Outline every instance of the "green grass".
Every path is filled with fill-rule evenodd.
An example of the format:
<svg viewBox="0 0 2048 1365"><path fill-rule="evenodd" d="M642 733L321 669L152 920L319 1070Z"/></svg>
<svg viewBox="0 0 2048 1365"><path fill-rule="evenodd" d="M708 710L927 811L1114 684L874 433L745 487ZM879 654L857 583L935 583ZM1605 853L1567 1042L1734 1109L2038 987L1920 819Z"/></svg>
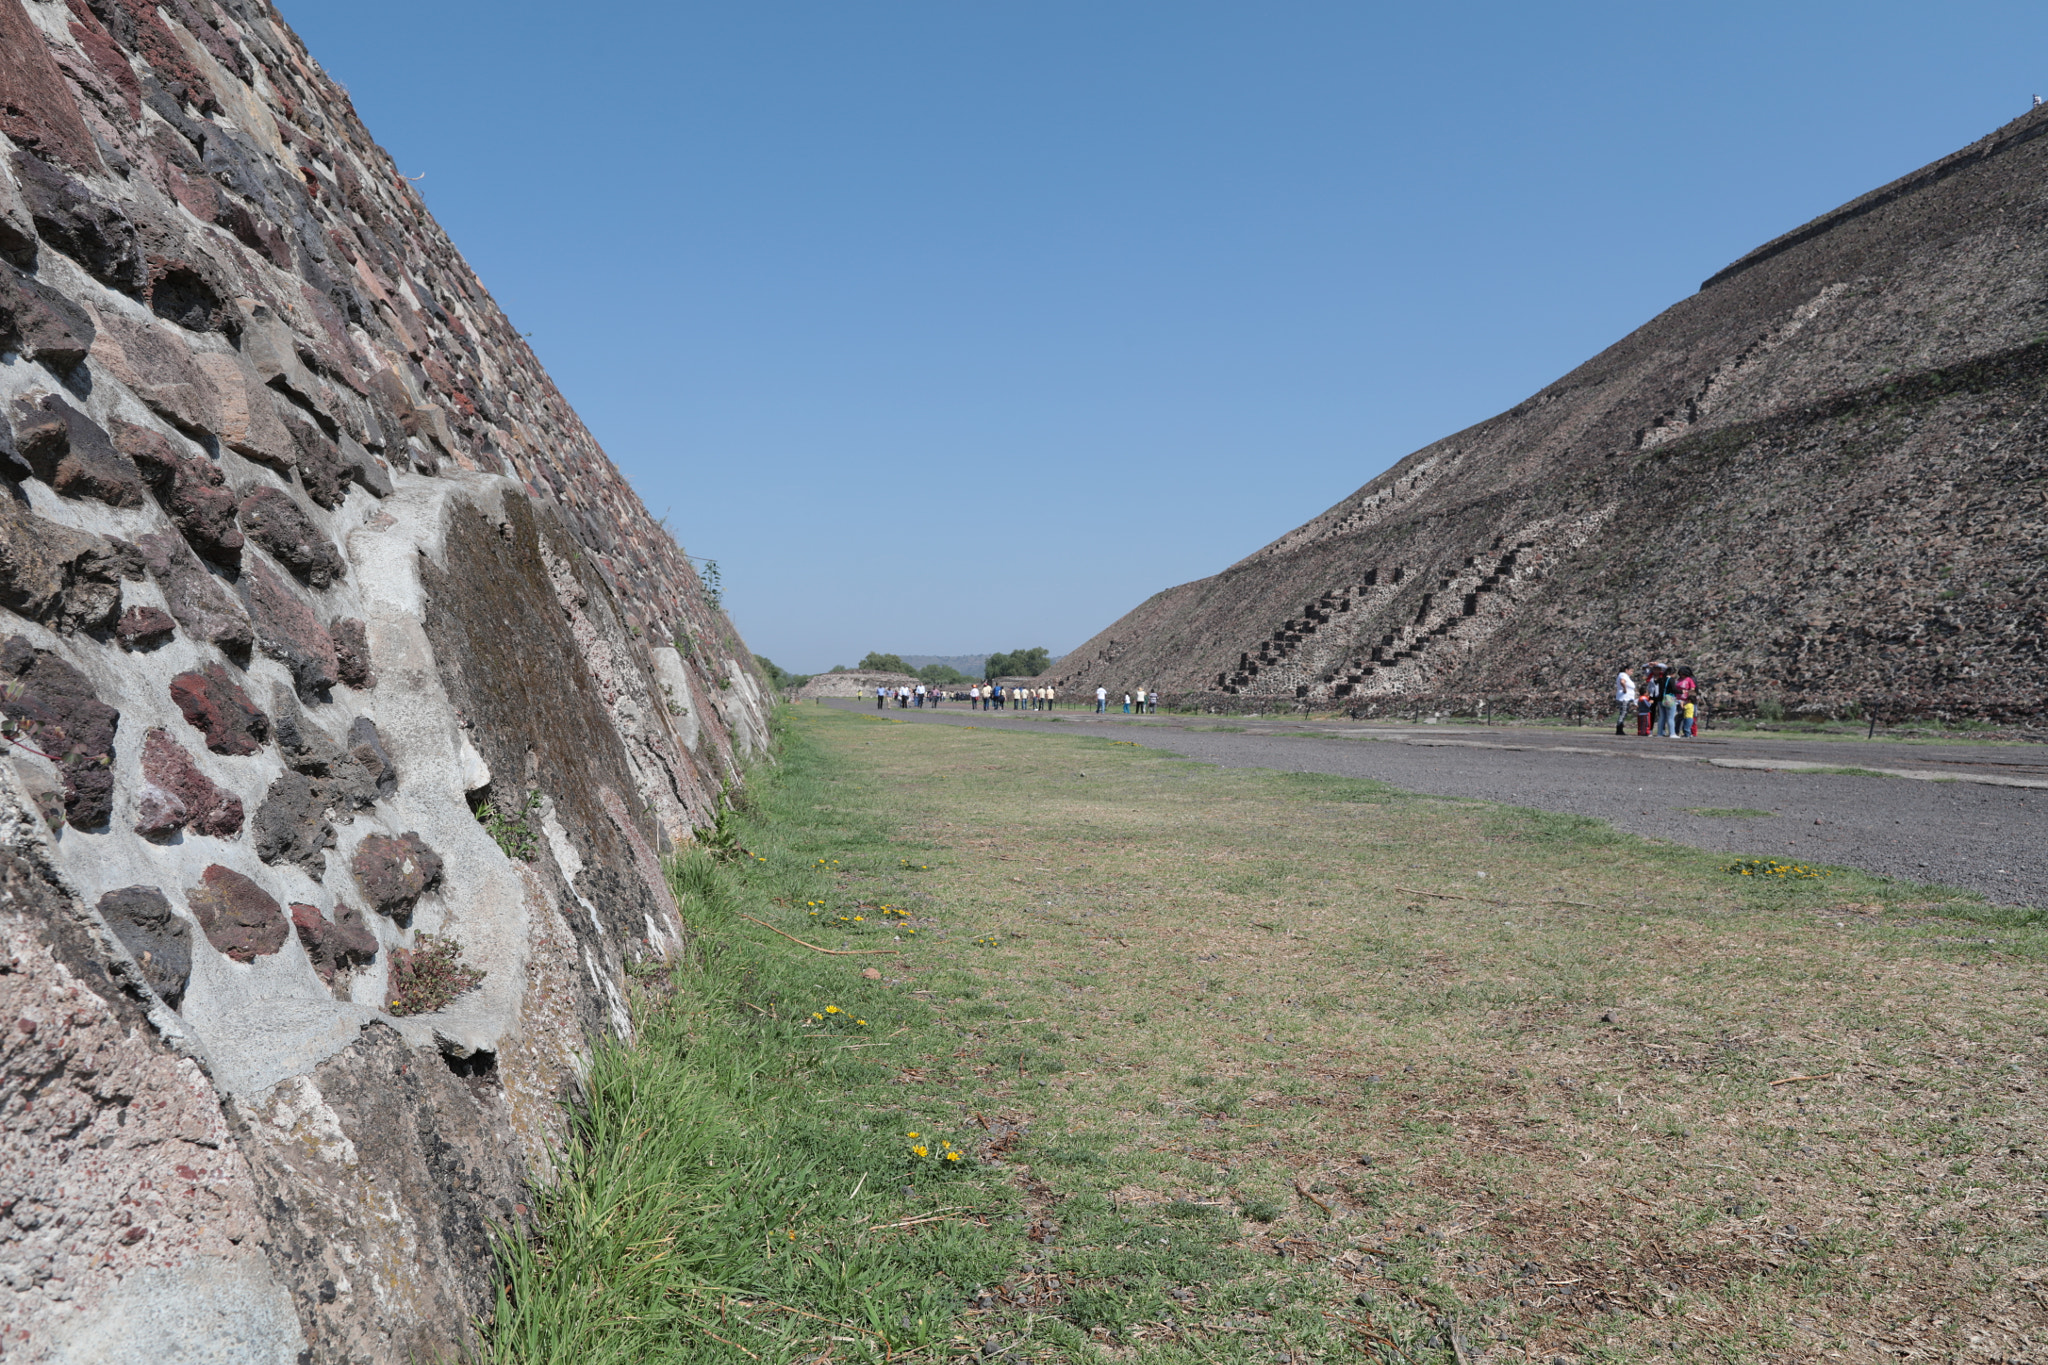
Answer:
<svg viewBox="0 0 2048 1365"><path fill-rule="evenodd" d="M556 1186L537 1192L535 1239L504 1242L502 1276L507 1286L489 1330L490 1360L501 1362L734 1362L733 1343L762 1360L798 1361L841 1347L837 1359L927 1359L948 1343L973 1294L1003 1278L1024 1231L1009 1220L1018 1198L1002 1176L976 1162L913 1158L911 1130L931 1152L972 1137L955 1105L929 1102L892 1084L902 1057L933 1047L939 1024L923 1002L859 972L890 957L830 957L800 949L739 917L775 918L808 935L791 908L813 900L846 906L915 898L890 829L832 787L835 764L800 736L782 732L780 764L755 772L748 809L735 819L742 843L761 860L720 864L702 850L670 866L692 943L663 986L639 998L637 1040L597 1049ZM872 931L832 934L831 942L878 948L899 940L892 925L875 921ZM830 1006L867 1023L822 1027L811 1017Z"/></svg>

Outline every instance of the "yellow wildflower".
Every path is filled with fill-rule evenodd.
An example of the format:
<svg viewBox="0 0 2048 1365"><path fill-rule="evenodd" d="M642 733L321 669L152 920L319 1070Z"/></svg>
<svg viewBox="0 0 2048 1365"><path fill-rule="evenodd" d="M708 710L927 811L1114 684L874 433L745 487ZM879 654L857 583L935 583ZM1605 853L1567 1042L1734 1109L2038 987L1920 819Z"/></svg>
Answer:
<svg viewBox="0 0 2048 1365"><path fill-rule="evenodd" d="M928 1148L923 1145L916 1145L911 1149L913 1154L920 1158L928 1156Z"/></svg>
<svg viewBox="0 0 2048 1365"><path fill-rule="evenodd" d="M825 1012L827 1014L838 1014L842 1012L838 1006L834 1005L827 1005Z"/></svg>

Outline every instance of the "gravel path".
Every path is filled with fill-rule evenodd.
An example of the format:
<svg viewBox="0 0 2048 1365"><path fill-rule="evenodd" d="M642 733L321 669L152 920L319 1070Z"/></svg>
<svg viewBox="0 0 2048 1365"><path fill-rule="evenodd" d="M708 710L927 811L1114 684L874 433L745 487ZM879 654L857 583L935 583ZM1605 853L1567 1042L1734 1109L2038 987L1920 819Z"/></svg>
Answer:
<svg viewBox="0 0 2048 1365"><path fill-rule="evenodd" d="M1491 729L1474 726L1369 726L1352 722L1240 721L1241 733L1216 728L1223 721L1189 717L1130 718L1071 710L1045 715L968 712L962 708L889 710L894 720L1111 736L1227 767L1253 767L1374 779L1411 791L1498 801L1605 819L1625 830L1709 849L1853 866L1883 875L1968 888L1999 904L2048 908L2048 751L2022 744L1933 744L1785 739L1747 735L1672 742L1616 736L1597 729ZM1813 769L1846 767L1916 775L1908 778ZM1767 816L1702 815L1701 811L1758 810ZM870 703L843 702L842 710L873 710Z"/></svg>

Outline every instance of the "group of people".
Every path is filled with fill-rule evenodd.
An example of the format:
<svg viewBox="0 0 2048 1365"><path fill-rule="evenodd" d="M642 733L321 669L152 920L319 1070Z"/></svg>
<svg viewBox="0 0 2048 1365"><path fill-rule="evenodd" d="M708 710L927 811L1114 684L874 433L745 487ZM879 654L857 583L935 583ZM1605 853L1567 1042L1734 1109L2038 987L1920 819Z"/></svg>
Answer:
<svg viewBox="0 0 2048 1365"><path fill-rule="evenodd" d="M921 683L914 685L876 685L874 692L876 709L886 709L892 702L900 709L938 707L943 700L965 701L971 710L1055 710L1058 698L1056 689L1049 687L1006 686L1000 683L976 684L964 690L950 692ZM1141 688L1121 695L1123 714L1157 713L1158 693ZM1109 690L1099 686L1095 691L1096 711L1105 714L1112 702Z"/></svg>
<svg viewBox="0 0 2048 1365"><path fill-rule="evenodd" d="M1699 686L1688 670L1654 661L1644 666L1644 680L1640 686L1625 666L1614 679L1617 714L1616 735L1624 735L1630 719L1634 719L1637 735L1671 738L1696 737L1703 701Z"/></svg>
<svg viewBox="0 0 2048 1365"><path fill-rule="evenodd" d="M1124 714L1133 714L1134 705L1138 714L1157 713L1158 695L1156 691L1149 692L1143 688L1138 688L1135 693L1123 693L1122 698L1122 709ZM1110 692L1104 687L1099 686L1096 690L1096 713L1106 713L1110 702Z"/></svg>
<svg viewBox="0 0 2048 1365"><path fill-rule="evenodd" d="M885 709L892 699L899 709L938 707L942 700L967 701L970 710L1053 710L1057 699L1056 690L1051 687L1005 686L999 683L976 684L964 690L949 692L920 682L914 686L904 685L893 687L878 685L875 689L876 709Z"/></svg>

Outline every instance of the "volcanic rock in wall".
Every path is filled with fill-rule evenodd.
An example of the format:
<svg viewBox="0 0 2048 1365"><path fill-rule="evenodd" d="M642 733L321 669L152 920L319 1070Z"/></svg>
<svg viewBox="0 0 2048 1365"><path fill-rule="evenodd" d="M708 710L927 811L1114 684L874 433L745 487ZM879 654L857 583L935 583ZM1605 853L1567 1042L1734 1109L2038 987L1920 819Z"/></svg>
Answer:
<svg viewBox="0 0 2048 1365"><path fill-rule="evenodd" d="M714 819L716 794L766 738L765 694L740 638L333 83L263 0L0 0L0 697L15 732L0 773L0 1002L11 1012L0 1108L25 1119L1 1134L0 1337L9 1360L388 1362L466 1357L492 1300L491 1226L518 1223L524 1186L549 1179L566 1094L594 1038L627 1035L626 967L682 943L660 859ZM423 932L454 941L481 983L431 1015L390 1015L391 973ZM536 840L516 861L473 818L482 800L533 793Z"/></svg>
<svg viewBox="0 0 2048 1365"><path fill-rule="evenodd" d="M1661 658L1692 669L1711 713L1751 714L1764 703L1811 714L1984 718L2038 726L2048 705L2048 295L2048 108L1754 250L1640 329L1510 411L1420 450L1315 519L1214 576L1158 593L1063 659L1048 679L1070 691L1147 686L1184 705L1343 708L1362 715L1427 711L1586 715L1606 708L1616 668Z"/></svg>

